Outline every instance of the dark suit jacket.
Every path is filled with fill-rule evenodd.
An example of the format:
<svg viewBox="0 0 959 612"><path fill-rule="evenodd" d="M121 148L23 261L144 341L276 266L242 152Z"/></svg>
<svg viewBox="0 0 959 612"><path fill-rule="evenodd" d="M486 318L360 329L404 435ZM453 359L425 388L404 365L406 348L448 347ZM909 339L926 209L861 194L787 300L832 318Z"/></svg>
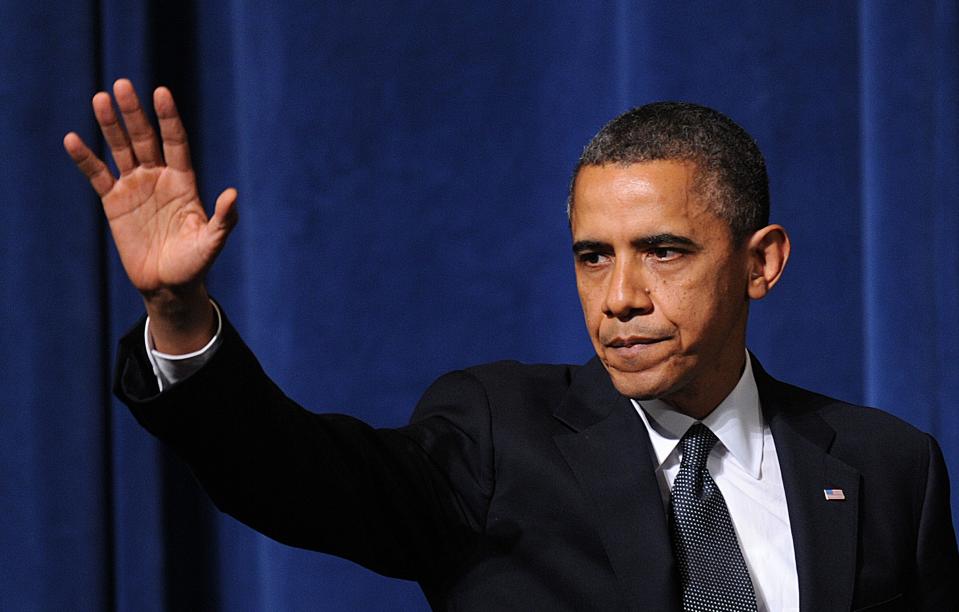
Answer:
<svg viewBox="0 0 959 612"><path fill-rule="evenodd" d="M201 372L159 394L142 345L142 326L122 340L114 389L145 427L172 446L188 462L218 508L281 542L344 556L383 574L417 580L436 610L679 610L679 585L648 436L632 405L615 391L602 365L595 359L583 366L531 365L501 362L444 375L426 391L407 428L378 431L347 415L316 415L297 406L270 381L230 324L225 322L223 345ZM777 444L795 546L802 610L956 610L959 569L944 462L935 440L888 414L823 397L772 379L753 361L764 413ZM842 488L846 501L826 501L823 488Z"/></svg>

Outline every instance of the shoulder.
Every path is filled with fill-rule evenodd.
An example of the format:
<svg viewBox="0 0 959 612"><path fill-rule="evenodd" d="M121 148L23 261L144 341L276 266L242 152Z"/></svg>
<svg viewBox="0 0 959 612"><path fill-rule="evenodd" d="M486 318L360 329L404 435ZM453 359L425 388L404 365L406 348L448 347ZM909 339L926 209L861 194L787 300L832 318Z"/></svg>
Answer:
<svg viewBox="0 0 959 612"><path fill-rule="evenodd" d="M757 379L764 412L770 421L780 420L790 424L794 429L804 432L816 432L829 431L831 453L859 467L868 466L912 465L922 471L931 454L938 446L932 437L901 418L881 409L848 402L776 380L765 374L763 380Z"/></svg>
<svg viewBox="0 0 959 612"><path fill-rule="evenodd" d="M566 389L580 366L564 364L527 364L515 361L500 361L468 368L464 372L475 379L485 387L505 387Z"/></svg>
<svg viewBox="0 0 959 612"><path fill-rule="evenodd" d="M527 364L515 361L497 361L447 373L440 377L430 386L425 395L432 398L454 396L463 400L464 394L482 396L489 402L496 403L512 396L542 395L559 397L565 394L575 374L581 366L562 364Z"/></svg>
<svg viewBox="0 0 959 612"><path fill-rule="evenodd" d="M921 431L901 418L879 408L861 405L835 398L791 384L782 382L765 375L766 381L758 381L762 400L777 404L782 409L794 414L814 413L834 427L842 430L849 429L866 433L879 433L888 431L909 436L926 436Z"/></svg>
<svg viewBox="0 0 959 612"><path fill-rule="evenodd" d="M452 425L474 433L477 437L505 435L510 438L549 434L555 426L554 412L566 399L576 374L582 370L582 366L547 364L526 364L513 361L499 361L448 373L437 379L424 393L411 418L412 423L433 422L432 426L445 428Z"/></svg>

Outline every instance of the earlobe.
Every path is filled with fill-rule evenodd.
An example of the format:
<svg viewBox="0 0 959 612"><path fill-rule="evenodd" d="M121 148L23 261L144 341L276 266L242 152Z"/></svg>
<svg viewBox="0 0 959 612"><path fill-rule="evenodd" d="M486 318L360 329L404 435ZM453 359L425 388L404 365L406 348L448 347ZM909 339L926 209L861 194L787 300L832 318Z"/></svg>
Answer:
<svg viewBox="0 0 959 612"><path fill-rule="evenodd" d="M780 279L790 254L790 241L784 228L777 224L764 227L753 234L748 241L749 271L748 294L751 299L762 299Z"/></svg>

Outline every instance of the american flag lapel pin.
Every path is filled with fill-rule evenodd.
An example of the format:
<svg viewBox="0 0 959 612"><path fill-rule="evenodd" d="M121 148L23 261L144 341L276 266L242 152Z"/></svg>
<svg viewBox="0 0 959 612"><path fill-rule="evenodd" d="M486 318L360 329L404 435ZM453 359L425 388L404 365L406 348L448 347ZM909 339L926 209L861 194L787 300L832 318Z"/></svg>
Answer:
<svg viewBox="0 0 959 612"><path fill-rule="evenodd" d="M844 501L846 498L844 493L842 489L835 489L827 488L823 489L825 500L830 501Z"/></svg>

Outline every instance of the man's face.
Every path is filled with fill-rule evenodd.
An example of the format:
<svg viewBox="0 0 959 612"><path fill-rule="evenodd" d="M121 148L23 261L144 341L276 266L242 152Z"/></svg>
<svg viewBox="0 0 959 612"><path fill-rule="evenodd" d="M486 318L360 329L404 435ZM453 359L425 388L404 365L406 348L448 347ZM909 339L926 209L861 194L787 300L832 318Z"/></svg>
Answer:
<svg viewBox="0 0 959 612"><path fill-rule="evenodd" d="M576 177L571 221L577 285L591 342L620 394L638 399L663 398L684 412L709 411L732 390L744 364L745 328L748 309L748 264L746 247L734 248L728 224L715 215L701 196L693 192L694 165L673 161L658 161L626 165L583 166Z"/></svg>

